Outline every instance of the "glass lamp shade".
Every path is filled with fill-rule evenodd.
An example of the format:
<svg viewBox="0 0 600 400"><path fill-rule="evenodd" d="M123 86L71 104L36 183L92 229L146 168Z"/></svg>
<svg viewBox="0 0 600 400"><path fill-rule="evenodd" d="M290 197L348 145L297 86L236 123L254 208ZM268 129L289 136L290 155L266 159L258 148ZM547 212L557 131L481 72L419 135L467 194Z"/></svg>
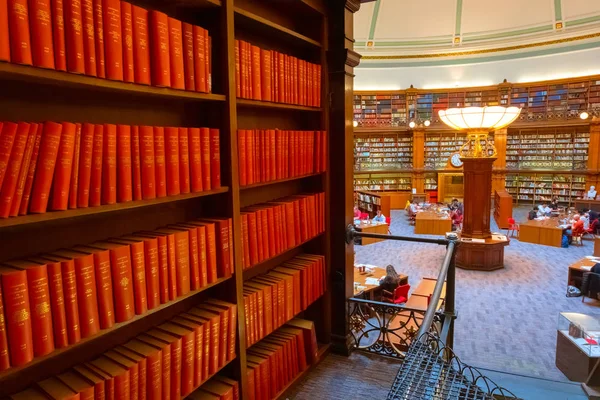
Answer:
<svg viewBox="0 0 600 400"><path fill-rule="evenodd" d="M508 125L517 119L521 111L520 107L512 107L493 106L489 107L477 107L455 108L444 110L440 110L438 114L441 120L447 125L457 130L465 130L482 129L486 130L499 129Z"/></svg>

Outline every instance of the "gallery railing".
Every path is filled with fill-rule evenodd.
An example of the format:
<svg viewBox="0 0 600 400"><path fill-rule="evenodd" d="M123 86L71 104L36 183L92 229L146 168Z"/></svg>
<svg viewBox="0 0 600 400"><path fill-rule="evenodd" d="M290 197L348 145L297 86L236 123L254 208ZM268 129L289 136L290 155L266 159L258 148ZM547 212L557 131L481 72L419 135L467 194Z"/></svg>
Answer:
<svg viewBox="0 0 600 400"><path fill-rule="evenodd" d="M353 339L352 347L355 349L392 357L403 358L414 338L429 332L439 338L451 347L453 343L453 322L456 317L455 312L455 253L459 242L455 236L444 239L433 239L359 232L350 224L347 229L347 242L349 243L357 237L437 244L446 246L446 253L438 275L437 280L426 311L414 309L399 305L351 297L348 301L348 327ZM439 307L444 283L446 283L446 294L443 307Z"/></svg>

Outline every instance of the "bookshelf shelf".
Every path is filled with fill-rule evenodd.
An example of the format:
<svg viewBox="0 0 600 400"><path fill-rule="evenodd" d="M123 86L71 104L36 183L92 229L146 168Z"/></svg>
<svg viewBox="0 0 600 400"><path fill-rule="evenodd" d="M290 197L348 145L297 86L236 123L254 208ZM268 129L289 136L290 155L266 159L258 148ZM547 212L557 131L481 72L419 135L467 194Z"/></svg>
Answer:
<svg viewBox="0 0 600 400"><path fill-rule="evenodd" d="M34 358L32 362L19 367L13 367L0 373L0 385L2 393L14 393L27 387L52 375L52 371L58 368L63 370L73 365L87 361L95 354L101 353L118 345L125 342L136 335L157 325L168 319L172 316L181 313L198 304L206 291L229 280L232 276L225 278L220 278L215 282L148 311L144 314L135 316L130 320L116 324L111 328L102 330L96 335L83 339L79 342L54 351L48 355ZM19 379L11 379L15 376L19 376Z"/></svg>
<svg viewBox="0 0 600 400"><path fill-rule="evenodd" d="M203 385L217 375L229 365L237 359L237 356L231 360L226 361L222 367L218 368L213 374L209 374L206 379L204 379L202 383L197 387L187 396L184 398L188 398L191 396L197 391L202 388Z"/></svg>
<svg viewBox="0 0 600 400"><path fill-rule="evenodd" d="M306 179L321 176L324 174L322 173L313 173L315 174L310 174L289 178L282 179L268 182L252 184L250 185L240 186L240 190L244 190L258 188L282 183L287 182Z"/></svg>
<svg viewBox="0 0 600 400"><path fill-rule="evenodd" d="M307 369L299 374L274 397L274 400L286 399L286 392L290 390L293 386L304 378L314 367L320 363L325 356L329 353L331 346L330 344L323 344L319 343L318 351L316 359Z"/></svg>
<svg viewBox="0 0 600 400"><path fill-rule="evenodd" d="M324 109L317 107L312 107L304 106L282 103L278 103L255 100L243 99L239 98L236 103L239 107L258 108L282 109L289 110L305 111L316 112L322 112Z"/></svg>

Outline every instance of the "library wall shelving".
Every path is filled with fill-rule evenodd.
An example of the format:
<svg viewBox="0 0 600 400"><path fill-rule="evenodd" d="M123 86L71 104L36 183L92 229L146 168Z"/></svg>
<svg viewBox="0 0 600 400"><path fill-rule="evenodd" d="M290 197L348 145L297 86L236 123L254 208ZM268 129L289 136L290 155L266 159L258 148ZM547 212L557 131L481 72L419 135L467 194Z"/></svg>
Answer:
<svg viewBox="0 0 600 400"><path fill-rule="evenodd" d="M351 113L331 115L324 99L334 81L328 70L328 63L348 63L343 41L330 34L337 29L343 34L345 15L358 10L359 4L351 1L330 5L318 0L291 0L283 7L273 0L203 0L164 2L139 0L134 5L164 13L168 16L206 29L211 38L205 37L210 61L207 72L211 74L212 89L202 92L119 81L7 62L0 62L0 121L25 121L42 124L46 121L159 127L207 127L217 132L218 150L212 153L212 171L220 175L220 185L198 191L148 199L128 200L84 208L74 208L0 219L0 263L39 256L61 249L90 244L143 231L146 238L155 236L157 229L199 219L226 222L216 243L228 243L231 269L217 279L106 329L26 362L0 371L0 397L12 395L80 364L90 361L211 298L215 298L235 305L237 329L234 333L235 354L214 371L237 381L243 399L249 398L247 348L246 341L248 325L244 300L246 283L303 253L324 256L323 292L301 311L292 315L314 322L319 346L314 362L318 362L329 350L332 330L330 277L332 243L330 230L335 218L351 218L351 189L345 209L330 213L331 182L328 151L337 141L329 132L335 121L342 127L351 119ZM321 169L308 168L310 173L240 187L238 130L262 130L327 131L327 151L319 153L324 161ZM264 50L282 53L319 66L315 71L312 103L301 105L298 101L276 102L236 96L236 41L245 41ZM314 233L293 242L255 263L249 263L244 253L245 215L261 209L261 204L283 198L298 200L305 193L320 193L321 205L304 211L315 216ZM394 115L405 106L398 98L380 112ZM351 109L349 90L336 91L334 97ZM338 170L337 180L352 186L351 173L346 176ZM299 375L273 397L278 397L303 375ZM329 49L337 54L327 59ZM287 84L292 88L295 80L290 78ZM218 265L228 263L224 255ZM348 190L335 196L347 196Z"/></svg>
<svg viewBox="0 0 600 400"><path fill-rule="evenodd" d="M411 135L385 134L375 135L356 136L354 140L355 146L355 171L391 170L398 169L398 170L411 169L413 160L413 144Z"/></svg>

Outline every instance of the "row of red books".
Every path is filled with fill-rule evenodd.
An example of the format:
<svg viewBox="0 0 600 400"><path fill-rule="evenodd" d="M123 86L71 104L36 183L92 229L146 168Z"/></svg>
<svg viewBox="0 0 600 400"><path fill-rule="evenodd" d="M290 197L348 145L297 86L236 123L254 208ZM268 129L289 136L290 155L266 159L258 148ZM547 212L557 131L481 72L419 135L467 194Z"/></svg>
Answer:
<svg viewBox="0 0 600 400"><path fill-rule="evenodd" d="M258 276L244 283L244 303L246 331L246 342L249 347L271 333L305 309L325 292L325 264L324 256L318 255L302 254L263 274Z"/></svg>
<svg viewBox="0 0 600 400"><path fill-rule="evenodd" d="M221 396L221 393L231 393L230 399L239 398L239 389L236 381L217 376L206 382L208 378L216 373L227 363L235 358L236 318L236 305L216 299L208 299L203 303L146 332L127 342L104 353L94 360L78 365L58 375L39 382L35 386L10 397L17 400L55 399L59 400L100 399L147 399L152 400L179 399L188 395L201 385L203 391ZM223 389L222 384L229 387Z"/></svg>
<svg viewBox="0 0 600 400"><path fill-rule="evenodd" d="M45 213L47 209L55 211L176 195L182 193L199 192L220 187L220 145L218 129L137 126L62 122L29 123L0 122L0 218L31 213Z"/></svg>
<svg viewBox="0 0 600 400"><path fill-rule="evenodd" d="M231 218L213 218L186 222L151 231L145 231L84 246L78 246L20 260L6 261L0 268L1 285L4 301L4 314L0 308L0 336L0 370L29 363L35 357L42 356L96 334L102 329L110 328L116 323L123 322L200 288L233 274L233 254L229 245L232 241Z"/></svg>
<svg viewBox="0 0 600 400"><path fill-rule="evenodd" d="M155 10L147 10L127 2L116 0L37 0L32 2L25 0L5 0L0 5L0 60L120 81L203 92L211 92L211 38L206 29L179 21Z"/></svg>
<svg viewBox="0 0 600 400"><path fill-rule="evenodd" d="M324 210L325 200L324 192L312 194L293 195L266 203L259 204L244 208L241 213L243 254L242 252L243 269L247 269L265 260L275 256L312 238L324 232L325 226Z"/></svg>
<svg viewBox="0 0 600 400"><path fill-rule="evenodd" d="M286 131L274 130L238 130L239 176L241 186L267 182L315 173L326 171L327 152L326 143L326 131Z"/></svg>
<svg viewBox="0 0 600 400"><path fill-rule="evenodd" d="M289 55L272 50L266 50L241 40L235 40L235 49L236 97L241 98L316 107L321 107L321 65L308 62Z"/></svg>
<svg viewBox="0 0 600 400"><path fill-rule="evenodd" d="M297 319L293 319L284 326L280 328L247 350L247 374L250 400L267 400L275 398L281 390L297 376L317 360L318 348L315 329L312 321Z"/></svg>

